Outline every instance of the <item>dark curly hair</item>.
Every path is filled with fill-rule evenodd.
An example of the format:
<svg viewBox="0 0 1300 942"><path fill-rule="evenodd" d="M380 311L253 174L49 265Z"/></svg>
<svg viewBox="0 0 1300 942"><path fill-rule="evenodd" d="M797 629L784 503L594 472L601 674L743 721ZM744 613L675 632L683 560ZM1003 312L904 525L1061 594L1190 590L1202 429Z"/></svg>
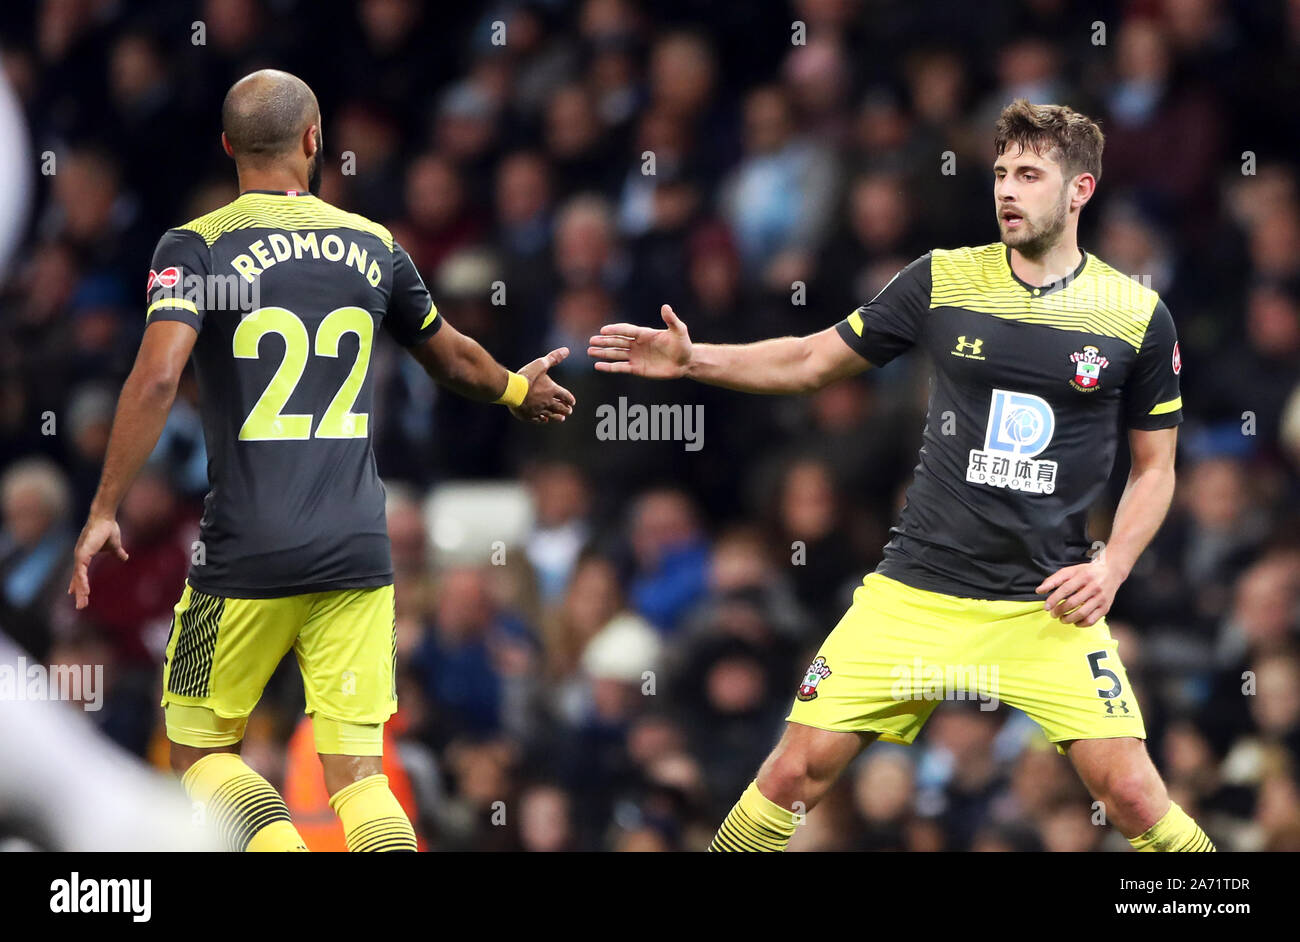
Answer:
<svg viewBox="0 0 1300 942"><path fill-rule="evenodd" d="M1004 108L997 122L994 141L995 153L1000 156L1013 143L1061 163L1068 178L1085 172L1100 180L1104 136L1097 122L1065 105L1036 105L1020 97Z"/></svg>

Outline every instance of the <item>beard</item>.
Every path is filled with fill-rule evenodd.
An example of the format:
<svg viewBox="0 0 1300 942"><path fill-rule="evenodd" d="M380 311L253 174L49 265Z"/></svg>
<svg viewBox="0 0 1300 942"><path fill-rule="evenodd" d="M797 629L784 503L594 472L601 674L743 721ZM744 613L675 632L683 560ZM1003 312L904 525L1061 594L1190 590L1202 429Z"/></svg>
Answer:
<svg viewBox="0 0 1300 942"><path fill-rule="evenodd" d="M321 142L319 132L316 133L316 154L312 157L308 170L309 174L308 185L309 192L315 196L319 196L322 182Z"/></svg>
<svg viewBox="0 0 1300 942"><path fill-rule="evenodd" d="M1017 250L1023 256L1030 259L1042 258L1056 243L1066 228L1068 209L1068 195L1063 193L1061 199L1052 212L1037 220L1032 220L1027 216L1022 216L1022 224L1016 232L1008 231L1004 221L999 214L998 220L1002 243Z"/></svg>

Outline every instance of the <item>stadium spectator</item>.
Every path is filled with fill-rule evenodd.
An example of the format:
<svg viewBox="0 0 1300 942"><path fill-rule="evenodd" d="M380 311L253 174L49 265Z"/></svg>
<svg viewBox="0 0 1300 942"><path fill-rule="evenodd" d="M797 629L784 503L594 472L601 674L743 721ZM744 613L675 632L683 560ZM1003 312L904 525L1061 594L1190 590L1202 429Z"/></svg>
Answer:
<svg viewBox="0 0 1300 942"><path fill-rule="evenodd" d="M51 645L51 610L66 586L69 548L75 536L71 529L72 496L65 475L47 459L33 458L12 464L0 480L0 511L4 525L0 532L0 623L11 638L37 658L43 658Z"/></svg>

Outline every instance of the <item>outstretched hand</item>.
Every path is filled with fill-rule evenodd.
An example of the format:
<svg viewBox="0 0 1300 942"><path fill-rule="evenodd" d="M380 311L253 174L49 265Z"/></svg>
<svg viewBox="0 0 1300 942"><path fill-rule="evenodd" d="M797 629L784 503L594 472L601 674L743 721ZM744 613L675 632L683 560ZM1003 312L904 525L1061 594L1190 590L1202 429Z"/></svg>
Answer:
<svg viewBox="0 0 1300 942"><path fill-rule="evenodd" d="M669 305L663 304L660 312L667 329L657 329L625 323L606 325L601 328L600 334L590 338L588 355L596 359L595 368L599 371L614 373L625 373L653 379L673 379L685 376L691 360L692 346L686 325L677 316Z"/></svg>
<svg viewBox="0 0 1300 942"><path fill-rule="evenodd" d="M531 362L518 371L529 381L529 390L520 406L510 408L511 413L520 420L536 424L546 424L550 422L563 422L572 412L577 400L572 394L549 377L548 371L569 356L569 348L561 347Z"/></svg>

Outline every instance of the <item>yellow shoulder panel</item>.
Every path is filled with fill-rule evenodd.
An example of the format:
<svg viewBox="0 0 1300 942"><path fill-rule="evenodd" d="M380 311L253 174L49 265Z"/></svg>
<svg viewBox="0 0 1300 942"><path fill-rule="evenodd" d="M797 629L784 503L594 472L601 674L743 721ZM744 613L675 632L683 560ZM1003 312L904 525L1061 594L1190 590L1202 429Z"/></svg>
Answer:
<svg viewBox="0 0 1300 942"><path fill-rule="evenodd" d="M932 252L932 282L931 307L954 307L1021 322L1118 338L1139 350L1158 298L1157 293L1089 254L1082 272L1064 288L1042 295L1031 294L1012 275L1001 242L984 246Z"/></svg>
<svg viewBox="0 0 1300 942"><path fill-rule="evenodd" d="M937 297L970 297L992 293L1007 289L1006 266L1003 257L1004 248L1000 242L989 245L951 249L936 249L931 252L932 306L958 306L947 300L936 302ZM1010 287L1019 287L1013 281Z"/></svg>
<svg viewBox="0 0 1300 942"><path fill-rule="evenodd" d="M376 236L391 251L394 238L386 228L360 215L344 211L313 196L282 196L275 194L245 193L228 204L176 228L196 232L210 247L223 233L250 228L268 228L292 231L337 228L358 230Z"/></svg>

